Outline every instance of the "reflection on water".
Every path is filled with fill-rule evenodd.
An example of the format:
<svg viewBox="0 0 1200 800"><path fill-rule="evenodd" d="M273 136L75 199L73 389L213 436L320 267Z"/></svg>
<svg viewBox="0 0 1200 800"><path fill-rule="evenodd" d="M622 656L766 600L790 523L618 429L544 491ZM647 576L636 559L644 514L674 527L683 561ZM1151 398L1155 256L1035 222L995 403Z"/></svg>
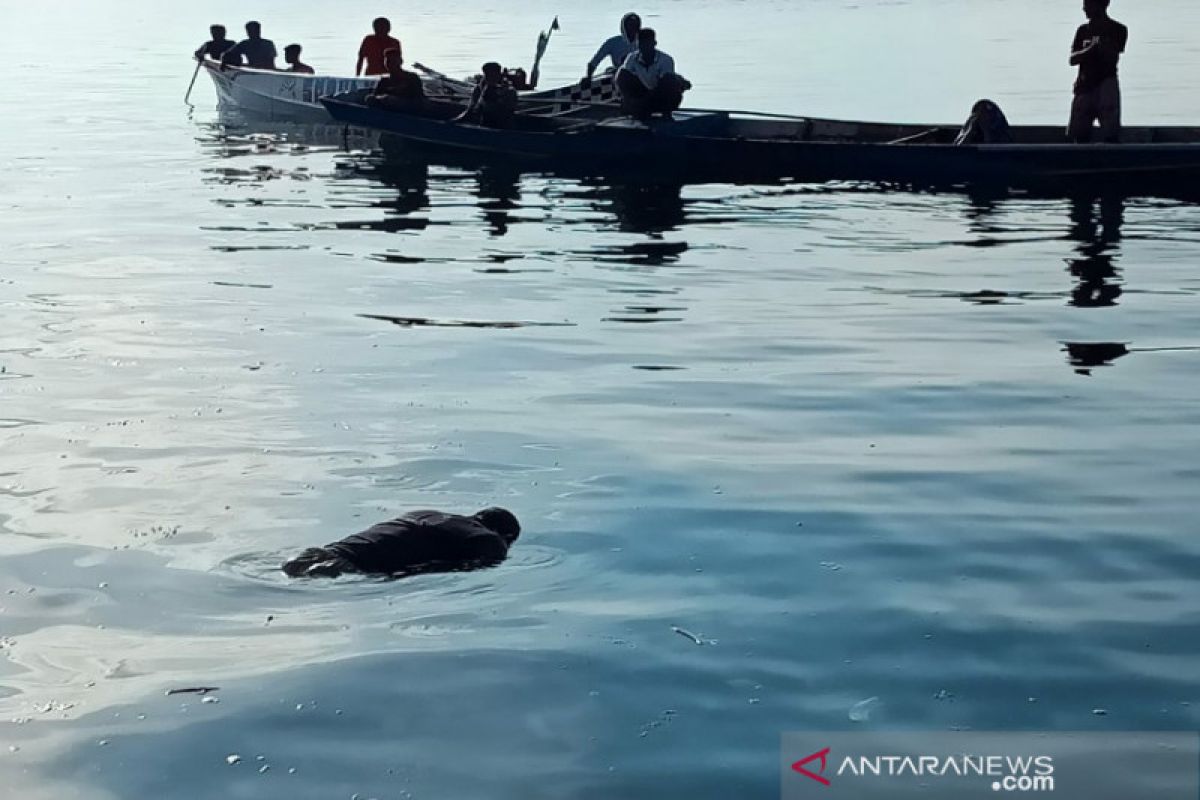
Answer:
<svg viewBox="0 0 1200 800"><path fill-rule="evenodd" d="M1093 308L1115 305L1122 292L1120 269L1117 265L1126 198L1119 196L1103 196L1097 200L1091 197L1071 198L1071 226L1069 237L1078 243L1079 256L1068 261L1068 271L1079 281L1071 294L1071 304L1078 307Z"/></svg>

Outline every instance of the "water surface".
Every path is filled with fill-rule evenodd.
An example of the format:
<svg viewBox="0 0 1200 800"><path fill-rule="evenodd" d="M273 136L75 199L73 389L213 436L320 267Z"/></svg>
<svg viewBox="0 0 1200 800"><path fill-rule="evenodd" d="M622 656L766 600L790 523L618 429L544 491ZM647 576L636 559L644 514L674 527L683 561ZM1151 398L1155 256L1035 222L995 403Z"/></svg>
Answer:
<svg viewBox="0 0 1200 800"><path fill-rule="evenodd" d="M1150 730L1196 728L1196 458L1200 209L1168 199L907 194L859 186L682 186L594 181L423 164L387 169L328 130L222 126L208 85L197 84L194 114L180 103L206 24L257 15L276 42L303 41L309 64L347 68L375 5L302 2L166 7L148 3L0 5L14 29L56 26L58 45L85 58L50 61L32 36L17 41L9 61L29 77L0 84L3 225L0 232L0 776L24 797L366 797L609 798L774 796L779 732L807 728ZM697 85L694 103L854 117L954 121L986 93L1019 122L1065 121L1074 2L757 2L648 3L662 43ZM289 584L274 568L285 555L420 505L469 510L499 502L516 510L526 530L508 563L487 573ZM537 31L561 15L544 80L570 81L626 8L603 3L414 9L400 32L411 57L460 75L487 58L526 62ZM1195 122L1196 4L1113 7L1133 32L1123 74L1130 122ZM167 689L220 686L205 697Z"/></svg>

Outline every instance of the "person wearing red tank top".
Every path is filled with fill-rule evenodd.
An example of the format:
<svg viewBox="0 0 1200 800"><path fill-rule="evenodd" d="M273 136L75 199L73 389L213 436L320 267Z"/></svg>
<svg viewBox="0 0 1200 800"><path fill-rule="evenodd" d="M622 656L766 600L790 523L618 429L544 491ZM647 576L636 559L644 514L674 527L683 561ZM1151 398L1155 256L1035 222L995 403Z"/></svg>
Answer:
<svg viewBox="0 0 1200 800"><path fill-rule="evenodd" d="M390 36L391 24L387 18L381 17L374 20L372 25L374 33L365 37L361 42L355 73L357 75L382 75L388 72L385 62L384 54L390 50L401 50L401 44L398 40Z"/></svg>

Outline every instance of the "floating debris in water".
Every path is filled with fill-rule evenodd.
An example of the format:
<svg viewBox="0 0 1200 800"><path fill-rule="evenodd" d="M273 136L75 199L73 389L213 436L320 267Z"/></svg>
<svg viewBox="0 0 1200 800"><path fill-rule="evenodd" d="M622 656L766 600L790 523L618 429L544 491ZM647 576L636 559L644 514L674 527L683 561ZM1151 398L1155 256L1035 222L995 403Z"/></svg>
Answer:
<svg viewBox="0 0 1200 800"><path fill-rule="evenodd" d="M264 764L259 770L259 774L264 774L270 770L270 765L266 764Z"/></svg>
<svg viewBox="0 0 1200 800"><path fill-rule="evenodd" d="M1098 716L1107 716L1109 712L1105 709L1101 708L1097 708L1092 711L1093 715Z"/></svg>
<svg viewBox="0 0 1200 800"><path fill-rule="evenodd" d="M704 641L694 634L677 626L672 626L672 630L676 633L688 639L698 646L705 645Z"/></svg>
<svg viewBox="0 0 1200 800"><path fill-rule="evenodd" d="M881 704L880 697L874 696L857 703L851 707L848 715L850 720L854 722L865 722L869 720L872 714Z"/></svg>
<svg viewBox="0 0 1200 800"><path fill-rule="evenodd" d="M226 757L226 763L230 765L234 765L240 763L242 759L240 755L232 754Z"/></svg>
<svg viewBox="0 0 1200 800"><path fill-rule="evenodd" d="M8 748L10 753L16 753L20 751L20 747L17 745L12 745Z"/></svg>
<svg viewBox="0 0 1200 800"><path fill-rule="evenodd" d="M945 689L941 689L933 695L933 699L940 701L951 700L955 698L954 694Z"/></svg>
<svg viewBox="0 0 1200 800"><path fill-rule="evenodd" d="M219 698L215 696L206 696L202 698L201 702L205 704L214 704L220 702Z"/></svg>
<svg viewBox="0 0 1200 800"><path fill-rule="evenodd" d="M108 745L109 744L108 740L99 740L97 745L103 747Z"/></svg>

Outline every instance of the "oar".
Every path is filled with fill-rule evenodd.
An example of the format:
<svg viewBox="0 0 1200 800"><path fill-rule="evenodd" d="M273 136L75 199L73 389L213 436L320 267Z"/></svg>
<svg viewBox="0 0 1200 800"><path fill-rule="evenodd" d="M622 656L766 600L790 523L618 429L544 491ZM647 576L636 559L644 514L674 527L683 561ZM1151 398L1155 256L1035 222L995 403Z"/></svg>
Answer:
<svg viewBox="0 0 1200 800"><path fill-rule="evenodd" d="M204 62L204 54L202 53L197 59L197 64L184 99L185 104L191 105L189 101L191 93L197 78L199 72Z"/></svg>
<svg viewBox="0 0 1200 800"><path fill-rule="evenodd" d="M556 15L547 32L539 33L534 63L530 75L530 86L536 88L538 83L540 67L540 62L548 46L549 41L553 32L560 29L560 26Z"/></svg>

